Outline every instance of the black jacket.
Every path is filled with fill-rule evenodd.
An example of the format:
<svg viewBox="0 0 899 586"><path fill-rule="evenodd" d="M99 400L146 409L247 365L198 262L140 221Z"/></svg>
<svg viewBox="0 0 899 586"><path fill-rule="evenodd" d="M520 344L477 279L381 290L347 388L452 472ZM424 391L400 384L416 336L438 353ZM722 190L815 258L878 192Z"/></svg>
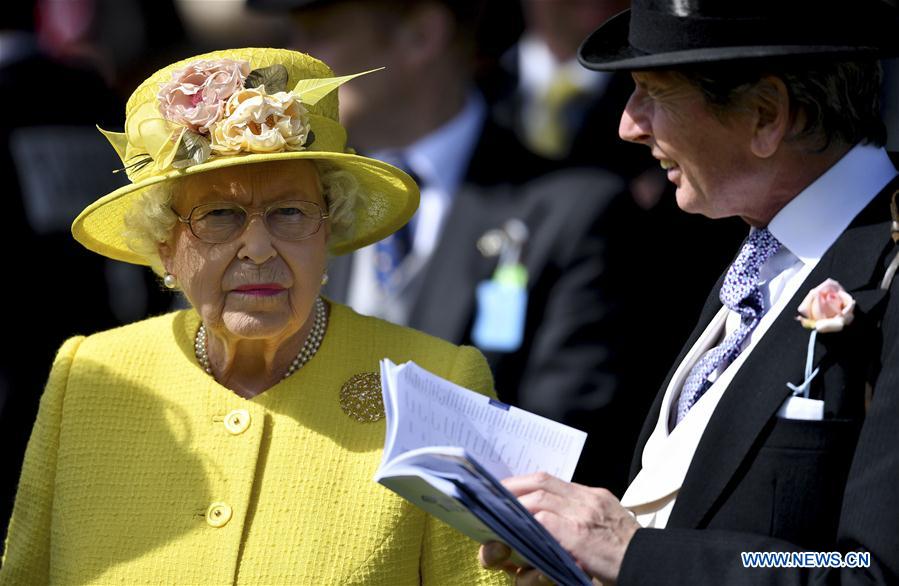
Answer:
<svg viewBox="0 0 899 586"><path fill-rule="evenodd" d="M890 238L889 198L899 186L896 179L855 219L824 256L787 306L796 309L808 291L829 277L839 281L857 301L856 320L841 332L819 335L815 355L820 372L811 387L811 397L825 400L825 418L821 421L781 420L774 415L791 392L785 383L802 381L808 337L789 310L780 315L740 369L720 401L700 441L665 529L638 529L626 553L619 581L621 585L692 584L899 584L899 280L894 280L889 292L878 289L886 267L899 249ZM751 551L801 551L870 551L872 560L870 569L744 569L739 553ZM697 326L674 365L678 365L720 307L718 283L707 302ZM639 471L641 453L659 415L662 394L658 395L641 434L631 473Z"/></svg>

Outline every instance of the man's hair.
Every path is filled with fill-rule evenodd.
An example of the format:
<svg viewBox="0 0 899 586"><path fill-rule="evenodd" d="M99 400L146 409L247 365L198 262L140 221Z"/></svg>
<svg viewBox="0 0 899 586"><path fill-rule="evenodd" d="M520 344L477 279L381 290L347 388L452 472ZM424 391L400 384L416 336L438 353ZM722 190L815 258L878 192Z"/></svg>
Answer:
<svg viewBox="0 0 899 586"><path fill-rule="evenodd" d="M802 113L805 118L803 127L790 138L813 144L815 149L824 150L836 142L849 145L861 143L883 146L886 141L886 129L880 115L880 96L882 72L879 62L873 59L826 61L820 59L786 60L780 63L759 63L698 66L677 70L702 92L708 104L721 116L740 108L762 77L775 76L783 81L788 91L792 114Z"/></svg>

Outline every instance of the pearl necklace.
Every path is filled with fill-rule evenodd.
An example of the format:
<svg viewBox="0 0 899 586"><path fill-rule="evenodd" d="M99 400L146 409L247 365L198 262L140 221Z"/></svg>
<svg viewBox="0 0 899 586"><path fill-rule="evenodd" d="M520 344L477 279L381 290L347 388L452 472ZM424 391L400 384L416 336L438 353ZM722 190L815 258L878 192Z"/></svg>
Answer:
<svg viewBox="0 0 899 586"><path fill-rule="evenodd" d="M312 328L300 351L291 363L282 378L286 378L302 367L315 355L321 344L327 327L327 314L325 304L319 296L314 301L314 319ZM200 365L206 373L213 375L208 356L208 343L205 325L201 324L195 337L195 354Z"/></svg>

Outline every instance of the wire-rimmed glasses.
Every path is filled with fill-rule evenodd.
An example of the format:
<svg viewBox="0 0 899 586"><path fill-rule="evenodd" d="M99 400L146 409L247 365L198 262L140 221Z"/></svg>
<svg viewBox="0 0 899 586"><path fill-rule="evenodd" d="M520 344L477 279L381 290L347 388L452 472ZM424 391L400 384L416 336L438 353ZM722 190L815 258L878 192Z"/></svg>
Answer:
<svg viewBox="0 0 899 586"><path fill-rule="evenodd" d="M298 241L306 239L317 233L325 219L330 216L317 203L303 200L284 200L273 203L262 210L255 208L247 208L235 202L214 202L200 205L193 208L186 218L175 212L181 222L187 224L195 237L204 242L216 244L225 243L237 238L246 228L252 216L261 215L270 234L280 239L290 241Z"/></svg>

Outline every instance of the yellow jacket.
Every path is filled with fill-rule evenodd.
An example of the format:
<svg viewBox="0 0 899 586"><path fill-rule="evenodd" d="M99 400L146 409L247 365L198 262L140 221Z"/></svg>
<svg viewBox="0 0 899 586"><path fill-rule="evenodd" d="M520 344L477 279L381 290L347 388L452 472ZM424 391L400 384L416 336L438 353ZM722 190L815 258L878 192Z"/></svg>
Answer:
<svg viewBox="0 0 899 586"><path fill-rule="evenodd" d="M338 400L342 385L356 373L377 372L379 359L412 360L442 376L480 392L491 392L491 377L484 358L474 348L460 348L417 332L359 315L333 302L328 330L318 354L297 373L249 401L236 395L199 369L192 346L200 320L194 311L178 312L64 343L55 361L27 451L0 575L1 584L349 584L506 584L506 577L477 568L476 544L372 481L383 447L385 422L361 423L343 413Z"/></svg>

